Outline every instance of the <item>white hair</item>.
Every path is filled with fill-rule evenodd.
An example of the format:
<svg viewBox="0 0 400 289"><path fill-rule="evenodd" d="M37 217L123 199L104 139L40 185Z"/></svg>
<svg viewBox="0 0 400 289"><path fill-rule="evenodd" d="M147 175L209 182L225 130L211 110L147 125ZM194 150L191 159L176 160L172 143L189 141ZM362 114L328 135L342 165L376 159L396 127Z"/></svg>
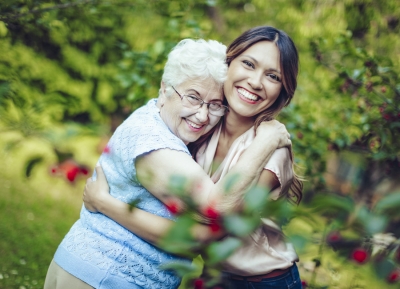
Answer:
<svg viewBox="0 0 400 289"><path fill-rule="evenodd" d="M168 59L164 69L162 80L166 86L167 94L169 96L172 92L171 86L177 86L189 79L198 79L203 80L211 78L222 87L227 75L226 52L226 46L214 40L208 40L208 41L201 39L196 40L190 39L184 39L177 44L168 55Z"/></svg>

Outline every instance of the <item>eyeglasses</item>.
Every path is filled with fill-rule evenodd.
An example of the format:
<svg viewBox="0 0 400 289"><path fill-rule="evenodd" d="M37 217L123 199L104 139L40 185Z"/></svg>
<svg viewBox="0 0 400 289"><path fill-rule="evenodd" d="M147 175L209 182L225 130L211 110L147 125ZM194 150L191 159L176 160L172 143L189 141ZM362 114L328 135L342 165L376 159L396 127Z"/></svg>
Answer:
<svg viewBox="0 0 400 289"><path fill-rule="evenodd" d="M208 103L204 101L200 98L194 95L181 95L172 85L172 87L177 94L178 94L182 101L182 103L185 107L189 107L194 109L198 109L202 107L204 103L205 105L206 103L209 113L215 116L223 116L229 109L227 106L220 104L216 102L212 102Z"/></svg>

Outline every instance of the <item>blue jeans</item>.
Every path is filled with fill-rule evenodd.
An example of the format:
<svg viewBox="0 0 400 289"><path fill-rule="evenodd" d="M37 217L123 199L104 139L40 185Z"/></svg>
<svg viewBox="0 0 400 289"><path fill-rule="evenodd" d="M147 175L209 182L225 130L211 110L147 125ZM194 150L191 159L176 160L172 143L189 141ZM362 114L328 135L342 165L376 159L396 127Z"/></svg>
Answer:
<svg viewBox="0 0 400 289"><path fill-rule="evenodd" d="M254 282L242 280L238 280L228 279L227 283L229 289L259 289L274 288L278 288L285 289L283 288L292 289L302 289L300 277L296 264L294 264L289 271L279 276L264 279L260 282Z"/></svg>

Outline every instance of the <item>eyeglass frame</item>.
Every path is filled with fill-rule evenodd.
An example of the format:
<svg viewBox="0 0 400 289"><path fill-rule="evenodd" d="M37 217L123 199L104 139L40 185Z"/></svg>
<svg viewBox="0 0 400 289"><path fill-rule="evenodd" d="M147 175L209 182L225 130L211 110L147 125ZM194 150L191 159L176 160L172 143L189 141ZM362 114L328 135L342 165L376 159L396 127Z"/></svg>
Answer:
<svg viewBox="0 0 400 289"><path fill-rule="evenodd" d="M190 95L201 101L200 106L197 108L195 109L200 109L205 103L207 106L208 111L211 115L221 117L225 115L227 111L228 113L229 111L229 107L225 105L214 102L212 102L208 103L204 101L204 100L200 98L195 95ZM210 105L212 104L217 104L221 106L221 107L225 109L224 113L221 115L216 115L212 113L212 110L210 110ZM186 94L182 94L182 96L171 84L171 86L173 89L178 95L181 99L182 101L184 96L190 96ZM187 101L190 103L191 103L189 100Z"/></svg>

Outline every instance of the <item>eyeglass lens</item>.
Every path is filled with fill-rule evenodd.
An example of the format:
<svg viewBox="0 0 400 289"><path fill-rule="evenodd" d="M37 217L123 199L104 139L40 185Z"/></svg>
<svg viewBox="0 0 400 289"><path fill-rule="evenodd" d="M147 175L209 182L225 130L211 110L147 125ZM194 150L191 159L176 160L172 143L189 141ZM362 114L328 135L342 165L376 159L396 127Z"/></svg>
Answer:
<svg viewBox="0 0 400 289"><path fill-rule="evenodd" d="M188 107L192 107L197 109L201 107L203 104L207 104L210 113L216 116L223 116L227 110L228 109L224 106L220 104L212 102L211 103L207 103L205 102L201 99L193 95L182 95L173 87L176 93L180 96L182 101L184 105Z"/></svg>
<svg viewBox="0 0 400 289"><path fill-rule="evenodd" d="M225 114L226 108L220 104L211 102L212 103L207 103L200 99L194 96L188 95L183 95L183 96L182 100L188 105L189 105L194 108L198 109L199 108L204 104L206 104L211 114L218 116L222 116Z"/></svg>

